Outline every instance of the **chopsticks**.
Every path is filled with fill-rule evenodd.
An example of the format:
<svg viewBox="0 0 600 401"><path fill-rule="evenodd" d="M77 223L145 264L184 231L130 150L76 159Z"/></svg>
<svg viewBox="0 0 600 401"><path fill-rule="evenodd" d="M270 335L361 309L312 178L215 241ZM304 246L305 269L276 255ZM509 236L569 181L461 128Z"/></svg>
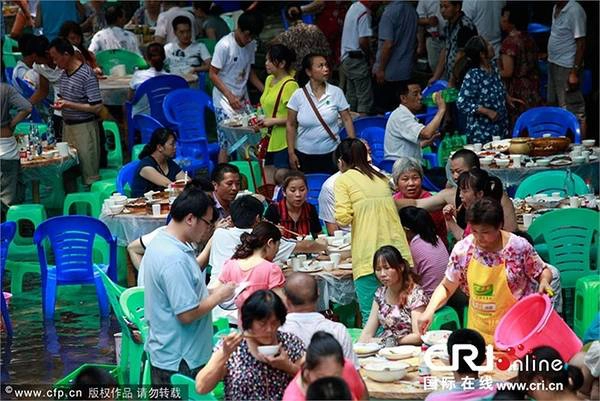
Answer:
<svg viewBox="0 0 600 401"><path fill-rule="evenodd" d="M276 224L266 219L262 219L265 221L270 223L274 225L279 229L284 231L295 236L296 240L298 236L299 237L302 237L302 240L305 240L303 239L307 237L306 236L286 228L287 227L281 226L283 225Z"/></svg>

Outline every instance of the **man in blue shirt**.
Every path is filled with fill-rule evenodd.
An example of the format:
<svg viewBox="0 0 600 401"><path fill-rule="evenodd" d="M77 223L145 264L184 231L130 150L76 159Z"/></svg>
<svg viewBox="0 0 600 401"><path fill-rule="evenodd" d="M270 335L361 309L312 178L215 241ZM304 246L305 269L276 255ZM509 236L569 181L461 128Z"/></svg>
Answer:
<svg viewBox="0 0 600 401"><path fill-rule="evenodd" d="M216 216L213 202L201 189L186 189L173 203L171 210L172 219L164 230L160 232L148 247L142 261L145 287L144 303L145 307L145 317L149 327L149 335L144 348L150 355L152 381L153 385L170 384L170 376L178 372L192 378L205 365L212 353L212 319L211 312L214 307L233 296L235 285L231 284L221 286L209 295L201 269L196 260L194 249L190 243L205 242L212 233Z"/></svg>

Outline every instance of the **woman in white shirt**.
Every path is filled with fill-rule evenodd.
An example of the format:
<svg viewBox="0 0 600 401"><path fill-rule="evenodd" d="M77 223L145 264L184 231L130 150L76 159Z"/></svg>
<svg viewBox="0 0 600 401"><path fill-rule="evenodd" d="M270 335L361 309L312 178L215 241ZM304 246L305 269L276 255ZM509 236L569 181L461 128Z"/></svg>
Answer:
<svg viewBox="0 0 600 401"><path fill-rule="evenodd" d="M333 174L338 170L333 158L333 154L340 140L337 133L341 129L337 117L341 117L344 126L350 138L355 138L354 128L349 110L349 105L341 89L327 82L330 72L326 57L322 55L311 53L304 57L302 64L302 70L297 72L296 79L301 88L294 92L287 105L288 110L287 123L287 138L290 166L294 169L299 169L306 173L326 173ZM311 102L318 111L319 117L313 108Z"/></svg>

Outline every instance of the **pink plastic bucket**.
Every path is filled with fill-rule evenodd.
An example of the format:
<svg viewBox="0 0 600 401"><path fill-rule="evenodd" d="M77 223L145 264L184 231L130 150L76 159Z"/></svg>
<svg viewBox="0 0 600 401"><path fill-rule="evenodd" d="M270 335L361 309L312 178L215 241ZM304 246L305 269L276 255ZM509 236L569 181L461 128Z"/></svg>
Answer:
<svg viewBox="0 0 600 401"><path fill-rule="evenodd" d="M582 342L552 307L550 299L546 295L532 294L521 299L503 316L496 328L494 336L496 347L503 350L512 349L515 357L520 359L536 347L543 346L550 346L559 352L563 360L567 361L582 348Z"/></svg>

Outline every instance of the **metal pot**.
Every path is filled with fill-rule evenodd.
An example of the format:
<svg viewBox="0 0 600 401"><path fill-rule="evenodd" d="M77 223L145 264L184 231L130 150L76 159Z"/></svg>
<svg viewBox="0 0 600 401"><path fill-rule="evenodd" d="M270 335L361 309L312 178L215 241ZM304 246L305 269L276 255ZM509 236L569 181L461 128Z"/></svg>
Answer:
<svg viewBox="0 0 600 401"><path fill-rule="evenodd" d="M508 150L510 154L519 154L528 155L530 151L529 140L529 138L514 138L516 139L511 139L509 148Z"/></svg>

